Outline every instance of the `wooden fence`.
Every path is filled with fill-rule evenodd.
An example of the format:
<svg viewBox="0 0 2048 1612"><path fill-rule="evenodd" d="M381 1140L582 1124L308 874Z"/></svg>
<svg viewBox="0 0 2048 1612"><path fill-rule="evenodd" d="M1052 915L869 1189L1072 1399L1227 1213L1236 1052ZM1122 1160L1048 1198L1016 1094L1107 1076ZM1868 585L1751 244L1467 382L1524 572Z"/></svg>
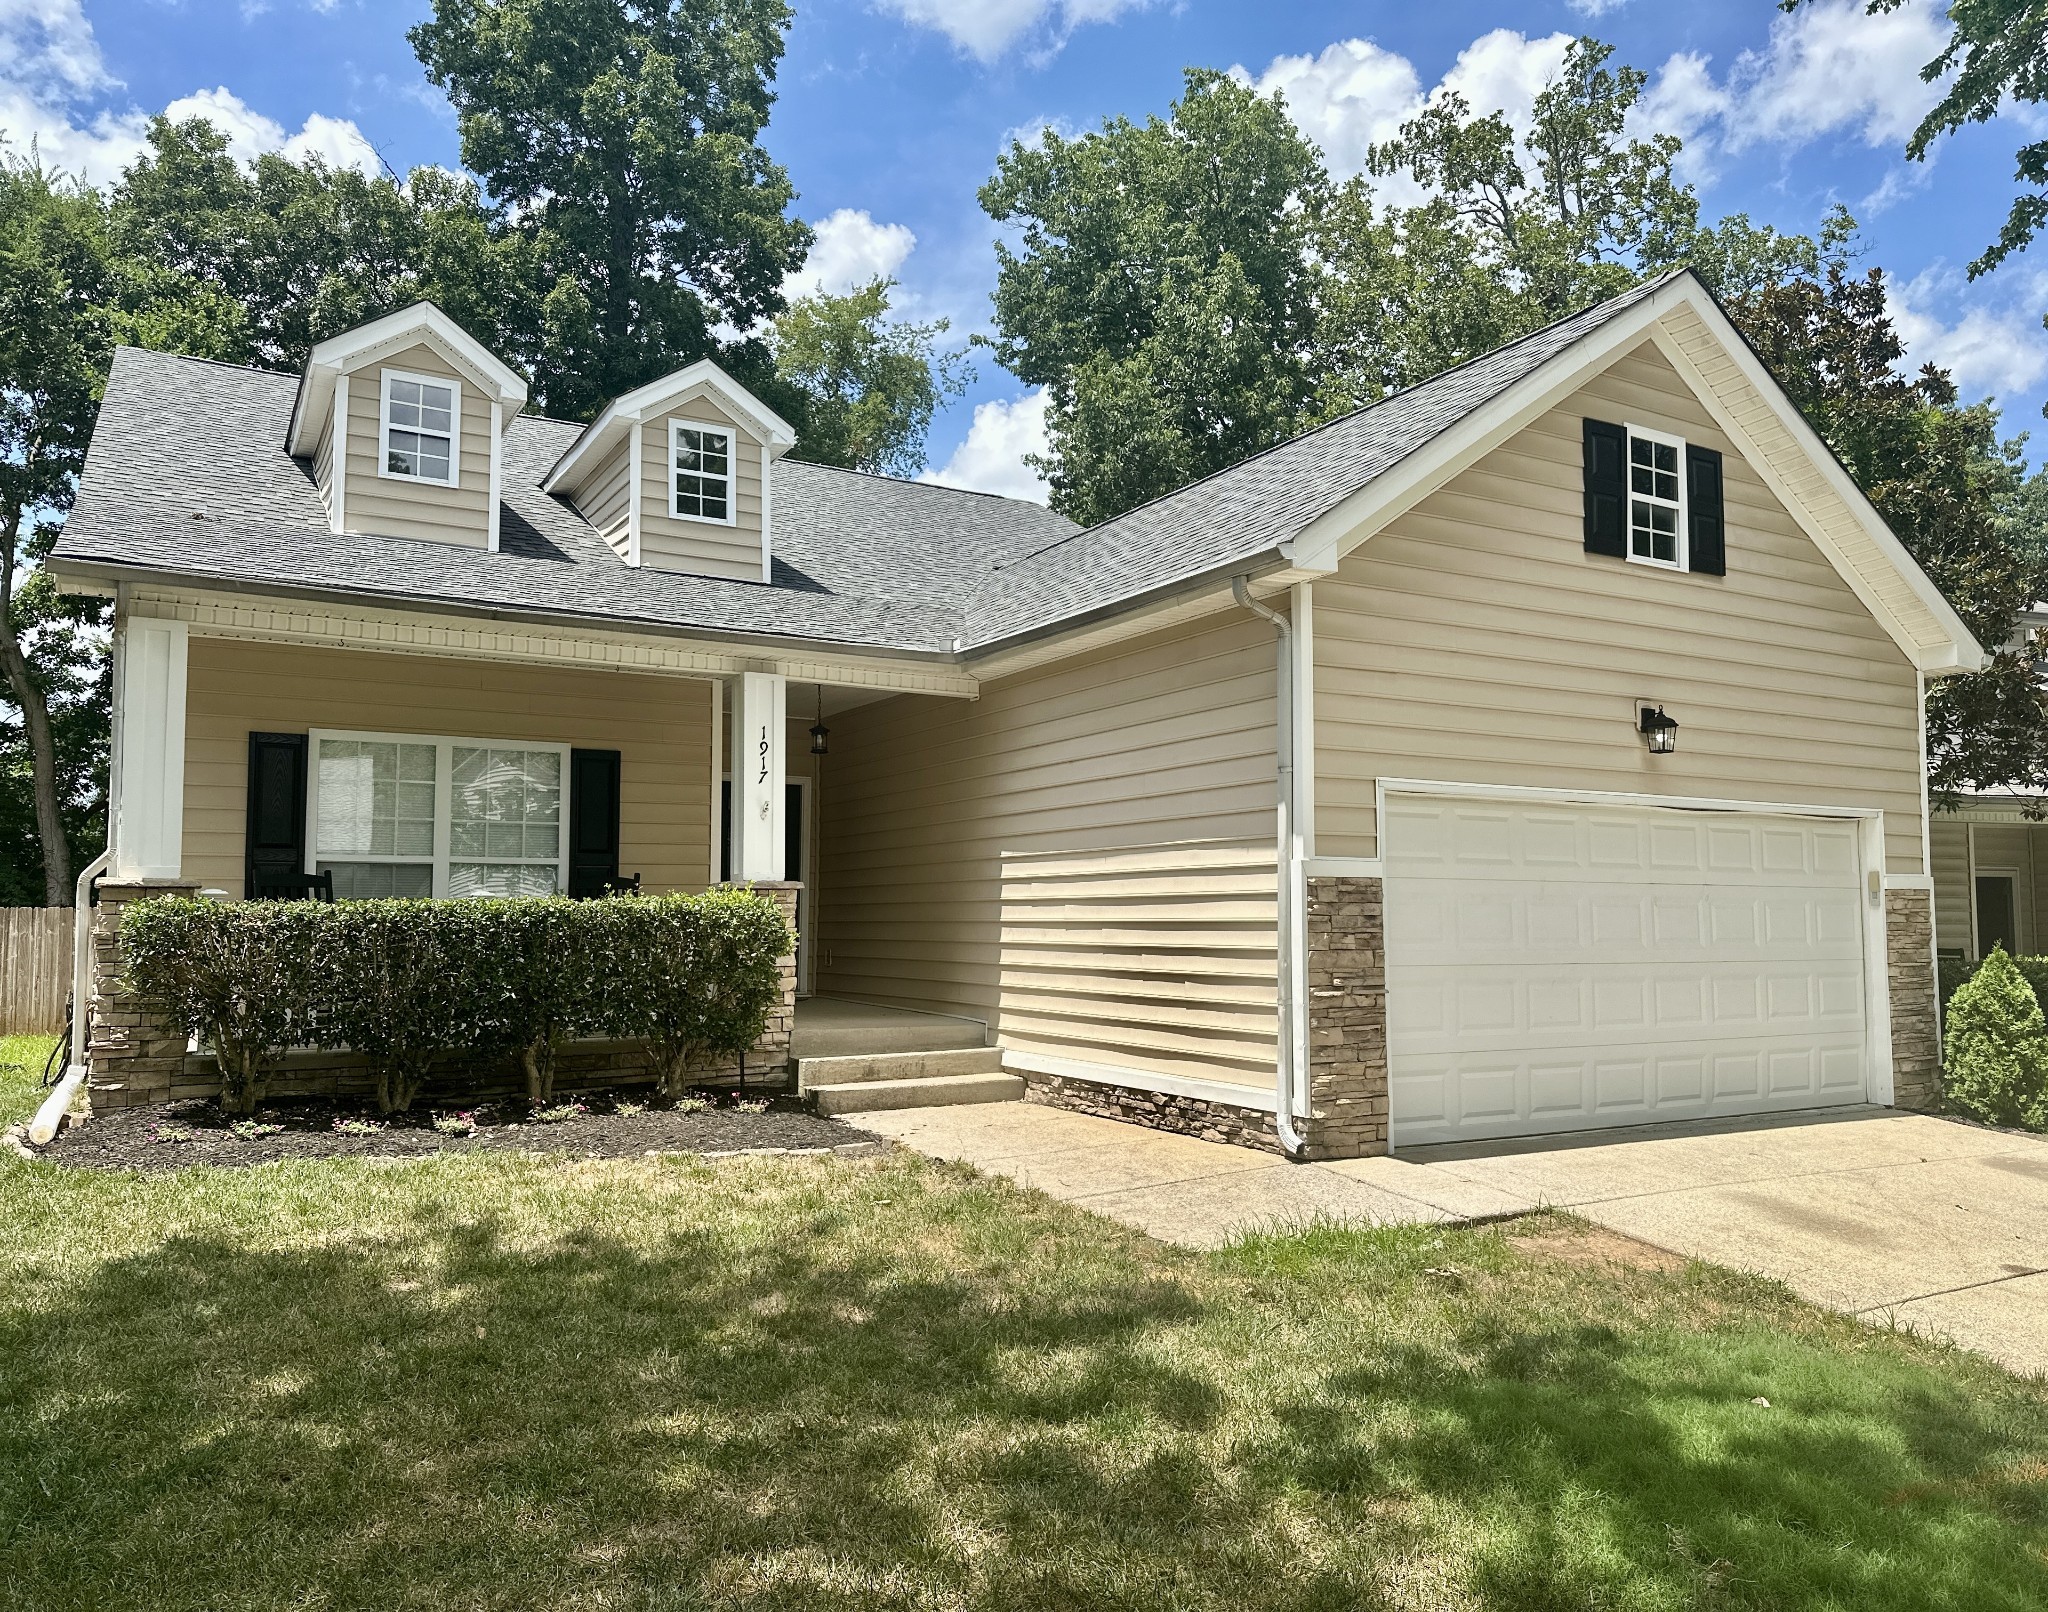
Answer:
<svg viewBox="0 0 2048 1612"><path fill-rule="evenodd" d="M0 1034L57 1033L62 1029L71 976L74 914L70 908L0 908Z"/></svg>

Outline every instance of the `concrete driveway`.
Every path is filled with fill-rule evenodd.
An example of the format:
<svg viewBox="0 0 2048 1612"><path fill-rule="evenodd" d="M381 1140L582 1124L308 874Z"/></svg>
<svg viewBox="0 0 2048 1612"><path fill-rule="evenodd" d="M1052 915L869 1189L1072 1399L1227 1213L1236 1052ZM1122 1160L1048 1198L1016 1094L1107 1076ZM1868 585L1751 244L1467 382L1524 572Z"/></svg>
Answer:
<svg viewBox="0 0 2048 1612"><path fill-rule="evenodd" d="M2048 1141L1878 1108L1834 1109L1745 1121L1643 1128L1531 1140L1415 1149L1397 1157L1294 1166L1256 1152L1020 1102L861 1115L857 1123L931 1155L961 1160L1172 1241L1211 1248L1243 1230L1322 1219L1446 1224L1557 1207L1665 1250L1776 1278L1811 1301L1879 1322L1892 1321L1978 1349L2021 1371L2048 1373Z"/></svg>

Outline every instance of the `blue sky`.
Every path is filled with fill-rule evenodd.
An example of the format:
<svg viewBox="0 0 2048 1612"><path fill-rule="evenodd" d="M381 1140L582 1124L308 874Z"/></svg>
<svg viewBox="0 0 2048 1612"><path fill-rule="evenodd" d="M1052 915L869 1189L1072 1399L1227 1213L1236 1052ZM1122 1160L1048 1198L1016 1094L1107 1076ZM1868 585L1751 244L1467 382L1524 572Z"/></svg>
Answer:
<svg viewBox="0 0 2048 1612"><path fill-rule="evenodd" d="M879 271L897 275L905 313L951 319L956 339L987 324L993 229L974 201L1007 139L1051 124L1067 131L1164 110L1191 63L1237 70L1263 87L1278 87L1339 172L1355 170L1364 148L1445 85L1481 106L1523 113L1575 32L1595 33L1653 76L1642 123L1687 139L1686 169L1711 215L1740 210L1789 230L1809 230L1838 198L1863 220L1868 257L1895 276L1895 313L1916 357L1951 365L1968 396L1997 395L2011 430L2037 429L2048 386L2048 245L1970 286L1961 270L1995 231L2010 195L2011 156L2024 131L2011 119L1945 141L1928 165L1903 161L1903 140L1936 93L1916 77L1945 34L1938 6L1916 0L1886 18L1866 19L1859 0L1823 0L1788 19L1768 0L1679 7L1652 0L1434 0L1428 5L1297 0L800 0L765 145L789 170L820 236L810 275L836 289ZM420 71L403 36L426 5L408 0L0 0L0 132L19 146L34 136L47 160L108 179L136 149L142 117L159 110L204 111L232 130L241 149L317 150L338 161L457 164L454 119ZM999 491L1031 491L1018 457L1040 430L1034 398L982 354L973 388L934 427L931 474Z"/></svg>

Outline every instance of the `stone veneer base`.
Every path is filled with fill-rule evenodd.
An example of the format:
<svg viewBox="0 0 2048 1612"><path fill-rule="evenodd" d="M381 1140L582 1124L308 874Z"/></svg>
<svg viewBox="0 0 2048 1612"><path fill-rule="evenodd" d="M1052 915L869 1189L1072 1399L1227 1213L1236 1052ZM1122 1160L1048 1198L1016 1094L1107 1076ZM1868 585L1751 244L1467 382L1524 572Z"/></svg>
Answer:
<svg viewBox="0 0 2048 1612"><path fill-rule="evenodd" d="M1282 1154L1271 1113L1186 1096L1035 1072L1024 1072L1026 1101L1191 1136L1203 1140L1242 1146L1278 1155Z"/></svg>

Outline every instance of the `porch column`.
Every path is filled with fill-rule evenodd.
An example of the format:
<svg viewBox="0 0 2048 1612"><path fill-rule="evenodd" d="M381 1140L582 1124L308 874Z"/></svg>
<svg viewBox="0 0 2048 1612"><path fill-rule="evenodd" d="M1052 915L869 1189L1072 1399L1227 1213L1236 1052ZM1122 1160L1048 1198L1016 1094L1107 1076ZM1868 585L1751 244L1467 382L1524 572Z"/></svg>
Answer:
<svg viewBox="0 0 2048 1612"><path fill-rule="evenodd" d="M181 872L188 630L183 622L125 615L116 633L111 767L113 879L177 879Z"/></svg>
<svg viewBox="0 0 2048 1612"><path fill-rule="evenodd" d="M732 681L732 770L731 877L736 882L780 881L784 878L786 771L786 678L779 674L747 672Z"/></svg>

